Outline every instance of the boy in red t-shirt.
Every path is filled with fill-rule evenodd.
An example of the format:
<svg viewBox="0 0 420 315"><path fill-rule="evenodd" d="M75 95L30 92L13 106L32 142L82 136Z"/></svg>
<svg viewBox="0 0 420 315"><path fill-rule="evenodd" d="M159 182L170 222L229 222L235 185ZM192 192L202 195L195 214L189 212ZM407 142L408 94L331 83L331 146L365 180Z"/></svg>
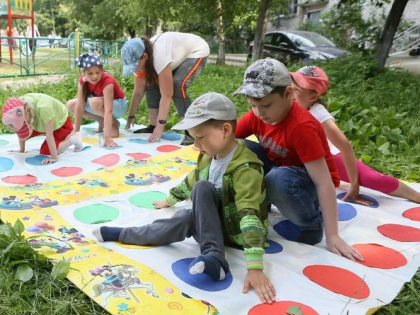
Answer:
<svg viewBox="0 0 420 315"><path fill-rule="evenodd" d="M265 179L268 200L277 207L282 214L300 228L300 234L294 241L313 245L321 241L323 234L323 221L325 222L326 242L330 251L353 260L357 259L363 260L361 254L354 248L348 245L338 234L337 204L335 190L340 181L336 166L332 157L322 125L306 110L293 100L293 91L291 85L291 77L286 67L279 61L267 58L255 62L249 66L245 73L243 84L234 94L245 94L252 109L239 119L235 134L237 138L245 138L251 135L257 136L259 143L247 141L247 145L260 159L264 163Z"/></svg>

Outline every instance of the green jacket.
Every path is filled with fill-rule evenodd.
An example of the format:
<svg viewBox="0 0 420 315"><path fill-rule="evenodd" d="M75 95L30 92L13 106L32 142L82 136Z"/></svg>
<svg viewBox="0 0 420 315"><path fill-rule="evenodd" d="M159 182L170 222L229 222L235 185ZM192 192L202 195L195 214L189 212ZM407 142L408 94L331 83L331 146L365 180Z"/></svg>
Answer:
<svg viewBox="0 0 420 315"><path fill-rule="evenodd" d="M223 176L223 191L222 196L223 214L223 220L222 224L225 240L228 243L240 245L244 247L244 252L247 263L247 269L263 269L263 257L268 228L268 210L266 200L266 193L263 180L263 176L262 163L253 152L248 149L242 141L238 141L239 145ZM190 198L192 190L196 182L200 180L208 180L210 166L212 159L204 155L200 154L197 161L197 165L178 186L171 189L165 201L171 206L175 205L176 203Z"/></svg>

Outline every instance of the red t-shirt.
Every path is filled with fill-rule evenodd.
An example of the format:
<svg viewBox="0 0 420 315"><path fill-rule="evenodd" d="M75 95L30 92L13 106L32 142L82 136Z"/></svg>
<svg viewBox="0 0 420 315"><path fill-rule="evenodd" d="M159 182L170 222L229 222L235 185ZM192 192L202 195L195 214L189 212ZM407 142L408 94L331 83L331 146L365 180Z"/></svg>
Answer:
<svg viewBox="0 0 420 315"><path fill-rule="evenodd" d="M104 72L101 77L100 81L95 85L91 84L92 83L87 82L88 88L88 97L103 97L103 91L106 86L110 84L114 84L114 99L123 99L125 96L124 92L123 92L118 83L111 75L105 72ZM82 86L85 82L83 80L83 76L79 78L79 82Z"/></svg>
<svg viewBox="0 0 420 315"><path fill-rule="evenodd" d="M303 166L304 164L324 157L328 166L335 187L338 187L340 182L338 171L328 145L327 139L322 125L305 109L293 100L292 107L287 117L281 122L275 125L266 124L254 114L252 110L239 119L235 134L236 138L245 138L251 135L255 135L258 139L260 144L264 147L270 161L277 166Z"/></svg>

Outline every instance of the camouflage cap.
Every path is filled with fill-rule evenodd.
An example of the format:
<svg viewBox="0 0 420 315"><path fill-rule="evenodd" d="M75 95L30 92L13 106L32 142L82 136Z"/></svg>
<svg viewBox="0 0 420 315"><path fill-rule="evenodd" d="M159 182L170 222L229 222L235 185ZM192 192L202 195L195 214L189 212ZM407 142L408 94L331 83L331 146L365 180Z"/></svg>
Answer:
<svg viewBox="0 0 420 315"><path fill-rule="evenodd" d="M269 58L258 60L251 64L247 69L244 76L243 85L233 93L233 95L244 94L256 98L262 98L269 94L274 88L279 86L284 87L290 86L292 82L290 74L284 64L277 60Z"/></svg>

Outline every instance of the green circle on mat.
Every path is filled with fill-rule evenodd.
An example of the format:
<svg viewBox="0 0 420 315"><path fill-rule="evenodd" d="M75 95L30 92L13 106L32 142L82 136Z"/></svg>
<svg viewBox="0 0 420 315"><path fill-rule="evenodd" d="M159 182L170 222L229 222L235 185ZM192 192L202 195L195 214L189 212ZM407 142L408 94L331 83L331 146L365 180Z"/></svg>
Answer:
<svg viewBox="0 0 420 315"><path fill-rule="evenodd" d="M134 195L129 198L129 202L134 205L140 207L148 209L155 209L153 205L154 200L155 201L161 201L165 200L166 195L164 193L157 191L149 191L151 192L146 192L138 193Z"/></svg>
<svg viewBox="0 0 420 315"><path fill-rule="evenodd" d="M3 146L8 144L10 142L5 140L0 139L0 146Z"/></svg>
<svg viewBox="0 0 420 315"><path fill-rule="evenodd" d="M119 210L114 207L102 204L95 204L79 208L74 211L74 215L77 220L83 223L88 224L99 224L112 221L116 219L119 215Z"/></svg>

